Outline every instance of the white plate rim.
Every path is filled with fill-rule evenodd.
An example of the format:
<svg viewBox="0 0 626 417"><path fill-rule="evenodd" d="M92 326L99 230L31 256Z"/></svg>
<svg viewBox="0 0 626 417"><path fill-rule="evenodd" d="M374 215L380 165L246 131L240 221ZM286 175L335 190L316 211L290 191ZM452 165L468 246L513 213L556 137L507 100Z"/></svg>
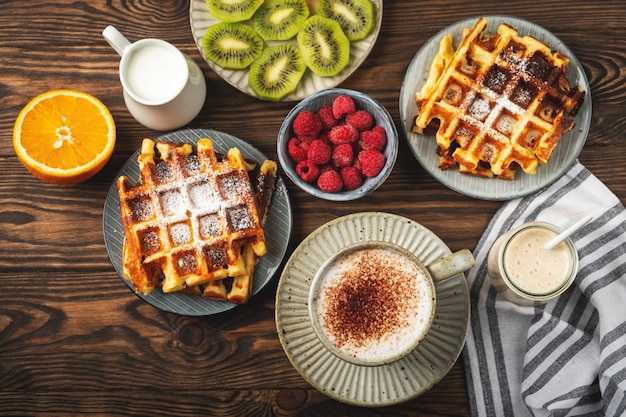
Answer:
<svg viewBox="0 0 626 417"><path fill-rule="evenodd" d="M319 77L307 69L296 91L283 98L280 102L288 102L299 101L319 91L335 87L344 81L357 70L370 53L376 42L382 25L383 5L383 0L371 0L375 7L376 19L376 24L373 30L365 39L351 43L349 64L335 77ZM233 87L253 97L257 97L253 90L249 87L247 82L248 70L230 70L224 69L206 58L202 46L202 38L210 26L220 21L211 15L206 0L191 0L189 16L191 29L195 44L204 60L214 72ZM277 42L267 42L267 45L273 45ZM288 42L295 43L295 39Z"/></svg>
<svg viewBox="0 0 626 417"><path fill-rule="evenodd" d="M238 306L225 301L214 300L183 293L173 293L165 294L158 289L147 295L136 293L132 284L123 277L121 248L124 236L124 230L121 220L117 187L114 180L108 191L103 210L103 227L105 246L110 260L118 276L131 292L149 304L163 311L190 316L203 316L217 314ZM264 226L268 251L257 263L253 278L252 297L260 292L276 274L286 253L292 229L292 211L286 185L282 177L278 174L273 196ZM227 133L209 129L187 129L168 133L159 137L154 141L168 141L189 143L195 145L200 138L207 137L212 139L216 151L225 152L231 147L237 146L245 157L259 162L266 159L265 155L248 143ZM122 175L127 175L134 184L138 178L138 165L137 158L141 149L137 149L128 159L116 175L116 179Z"/></svg>
<svg viewBox="0 0 626 417"><path fill-rule="evenodd" d="M312 328L307 305L308 293L317 269L333 254L355 243L383 241L398 245L416 254L421 261L427 264L450 254L450 249L431 231L415 221L395 214L379 212L362 212L340 217L321 226L305 238L292 254L284 268L279 281L276 298L276 325L281 344L292 365L309 384L330 397L348 404L366 407L377 407L391 405L407 401L420 395L428 390L448 373L460 355L466 339L469 323L469 293L464 274L459 274L437 285L437 300L436 319L423 343L408 356L395 363L373 367L356 365L343 361L326 349Z"/></svg>
<svg viewBox="0 0 626 417"><path fill-rule="evenodd" d="M434 135L423 136L410 131L417 112L415 106L415 96L425 82L431 62L437 51L440 39L451 32L454 36L454 44L457 45L461 38L463 29L470 28L475 24L479 16L461 20L441 30L427 41L416 54L407 69L400 93L400 107L401 125L410 148L416 159L429 174L450 189L473 198L496 201L507 200L525 196L544 188L562 176L577 159L584 145L590 128L592 100L589 82L582 65L571 49L548 30L528 20L508 15L486 15L489 25L486 32L493 33L500 23L506 23L517 29L520 34L534 36L548 45L554 50L559 50L570 58L569 69L569 77L573 85L577 85L585 90L585 99L575 119L575 127L565 134L555 149L547 164L541 164L534 175L525 174L522 170L518 170L513 181L508 181L495 178L488 179L460 174L457 169L443 171L438 168L439 158L435 155L436 145Z"/></svg>

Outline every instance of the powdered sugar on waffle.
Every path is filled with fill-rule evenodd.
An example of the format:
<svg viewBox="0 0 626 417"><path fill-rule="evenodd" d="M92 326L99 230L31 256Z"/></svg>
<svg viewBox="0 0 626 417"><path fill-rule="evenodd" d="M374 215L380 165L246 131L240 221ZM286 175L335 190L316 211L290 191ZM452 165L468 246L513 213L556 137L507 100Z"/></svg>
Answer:
<svg viewBox="0 0 626 417"><path fill-rule="evenodd" d="M238 150L232 149L223 160L215 156L210 139L199 140L198 153L194 154L190 145L162 143L155 145L163 160L154 156L154 143L147 138L139 158L141 177L138 185L133 187L125 176L118 180L120 198L127 237L137 244L130 244L134 251L124 262L135 262L139 264L160 266L165 276L163 283L164 292L180 290L185 284L196 285L242 269L240 245L251 243L257 256L265 253L265 242L257 211L254 193L242 156ZM133 281L138 291L144 291L140 284L155 282L154 267L142 268L137 266L130 272L144 276Z"/></svg>
<svg viewBox="0 0 626 417"><path fill-rule="evenodd" d="M482 35L488 24L482 17L465 36L457 50L452 47L450 35L442 39L439 51L433 62L428 81L416 98L419 113L415 121L413 132L423 133L433 119L439 119L436 136L441 169L450 169L458 164L459 172L485 177L496 176L511 180L518 165L527 173L534 174L539 163L546 163L554 148L565 132L572 129L575 115L583 101L585 92L577 87L571 87L566 75L569 58L552 50L540 41L529 36L520 37L515 29L505 24L499 25L497 35Z"/></svg>

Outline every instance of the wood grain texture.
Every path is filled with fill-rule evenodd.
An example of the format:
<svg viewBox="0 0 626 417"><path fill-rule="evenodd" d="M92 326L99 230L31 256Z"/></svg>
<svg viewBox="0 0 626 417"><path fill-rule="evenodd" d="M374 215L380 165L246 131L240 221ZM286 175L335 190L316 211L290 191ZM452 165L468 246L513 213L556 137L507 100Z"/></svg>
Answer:
<svg viewBox="0 0 626 417"><path fill-rule="evenodd" d="M132 119L124 106L117 71L118 57L101 36L102 28L112 23L131 40L154 36L172 42L201 65L209 90L205 106L189 127L222 130L247 141L275 160L277 132L292 103L264 103L237 91L208 68L194 44L189 21L189 1L177 0L58 0L43 2L31 0L3 0L0 4L0 228L0 415L30 416L103 415L232 416L466 416L470 413L461 360L432 390L407 403L382 409L360 409L331 400L308 385L291 365L278 340L274 318L276 279L246 305L212 317L188 317L160 312L133 295L115 273L106 253L102 229L102 212L105 196L119 169L145 137L157 138L161 133L144 128ZM386 106L401 132L398 98L406 69L418 49L436 32L461 19L488 14L508 14L528 19L548 29L567 44L582 63L591 85L592 119L590 133L579 159L626 203L626 27L626 4L621 0L587 2L566 0L520 1L421 0L385 2L381 34L368 59L340 86L366 92ZM82 185L62 187L45 184L31 176L15 157L11 141L13 124L21 108L37 94L55 88L74 88L97 96L109 107L116 121L118 138L114 155L103 171ZM392 175L375 193L354 203L333 203L315 199L287 182L295 221L288 254L314 229L338 216L360 211L383 210L416 220L440 236L452 250L474 248L487 224L502 203L478 200L460 195L435 181L416 161L401 136L400 153Z"/></svg>

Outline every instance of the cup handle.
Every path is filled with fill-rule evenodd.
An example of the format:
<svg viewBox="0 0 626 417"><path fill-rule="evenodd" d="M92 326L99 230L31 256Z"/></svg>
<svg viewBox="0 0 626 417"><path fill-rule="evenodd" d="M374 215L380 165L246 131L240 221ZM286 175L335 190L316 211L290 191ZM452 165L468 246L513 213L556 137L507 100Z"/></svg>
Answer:
<svg viewBox="0 0 626 417"><path fill-rule="evenodd" d="M114 26L109 25L103 30L102 34L105 39L121 57L124 53L124 50L131 44L129 40L122 35Z"/></svg>
<svg viewBox="0 0 626 417"><path fill-rule="evenodd" d="M426 267L433 278L434 282L440 282L458 274L468 270L475 264L475 260L471 252L467 249L463 249L439 260L434 262Z"/></svg>

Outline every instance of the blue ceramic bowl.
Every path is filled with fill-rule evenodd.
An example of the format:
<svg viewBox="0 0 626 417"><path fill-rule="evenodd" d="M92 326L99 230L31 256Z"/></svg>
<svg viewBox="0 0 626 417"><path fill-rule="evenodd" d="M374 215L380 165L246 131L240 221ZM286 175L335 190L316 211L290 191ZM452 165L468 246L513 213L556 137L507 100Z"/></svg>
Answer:
<svg viewBox="0 0 626 417"><path fill-rule="evenodd" d="M336 88L320 91L301 101L289 112L284 121L279 132L277 142L277 154L282 168L292 182L308 193L319 198L334 201L345 201L354 200L372 193L385 181L390 174L396 161L398 149L398 133L391 115L379 102L367 95L357 91ZM372 114L375 120L375 124L385 129L387 138L387 143L383 151L386 162L380 173L375 178L365 178L362 185L358 188L353 190L344 190L334 193L325 192L319 189L316 184L306 182L299 177L296 172L296 164L289 155L287 149L289 140L295 136L292 125L296 115L305 109L315 113L325 105L331 105L338 95L349 95L354 101L357 109L366 110Z"/></svg>

